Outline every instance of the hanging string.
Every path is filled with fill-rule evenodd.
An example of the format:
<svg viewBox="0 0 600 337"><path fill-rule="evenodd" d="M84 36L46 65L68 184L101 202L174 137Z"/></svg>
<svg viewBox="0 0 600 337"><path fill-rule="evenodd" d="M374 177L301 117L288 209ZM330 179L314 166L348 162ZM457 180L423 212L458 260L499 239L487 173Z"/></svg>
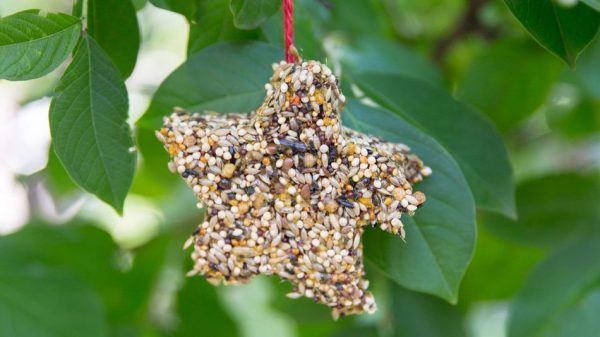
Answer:
<svg viewBox="0 0 600 337"><path fill-rule="evenodd" d="M298 57L297 52L294 46L294 38L293 15L293 0L282 0L283 20L284 36L285 58L286 62L293 63L297 61Z"/></svg>

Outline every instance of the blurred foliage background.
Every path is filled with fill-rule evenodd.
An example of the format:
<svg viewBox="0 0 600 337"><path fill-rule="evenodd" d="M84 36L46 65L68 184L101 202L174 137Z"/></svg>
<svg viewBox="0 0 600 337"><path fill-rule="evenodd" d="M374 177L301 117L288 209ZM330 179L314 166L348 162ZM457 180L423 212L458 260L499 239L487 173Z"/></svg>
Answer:
<svg viewBox="0 0 600 337"><path fill-rule="evenodd" d="M593 337L600 331L600 73L599 2L595 0L296 0L296 43L303 57L325 61L335 69L349 98L347 125L406 142L442 177L423 186L430 196L464 204L465 216L437 212L408 222L408 246L388 244L389 237L377 233L367 237L367 274L380 308L376 315L344 318L334 323L327 309L306 299L290 300L284 296L291 287L273 278L261 277L246 286L214 287L199 277L185 278L190 261L181 245L203 216L186 184L166 170L167 157L151 131L180 93L191 100L202 98L205 82L234 80L225 62L259 68L258 83L267 81L270 62L281 56L281 17L277 5L261 15L235 12L227 0L143 0L74 2L70 0L1 0L0 18L31 8L83 16L90 34L112 59L126 86L129 104L127 121L134 129L138 158L132 183L121 215L73 182L50 145L49 106L69 62L65 62L45 76L27 81L0 81L0 336L179 337L291 336L502 337L538 336ZM433 241L433 258L442 258L442 275L452 289L440 290L429 277L427 253L410 251L411 228L445 228L450 231L465 230L453 239ZM257 62L215 43L257 39L275 47L248 47L266 57ZM226 102L199 107L236 110L241 106ZM402 120L389 117L387 109L402 116ZM93 21L88 17L90 8L97 11Z"/></svg>

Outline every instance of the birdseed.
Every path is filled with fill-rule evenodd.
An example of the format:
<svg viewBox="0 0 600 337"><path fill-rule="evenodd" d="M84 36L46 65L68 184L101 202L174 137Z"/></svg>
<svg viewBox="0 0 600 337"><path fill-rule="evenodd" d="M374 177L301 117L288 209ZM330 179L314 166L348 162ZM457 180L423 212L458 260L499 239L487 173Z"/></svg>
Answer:
<svg viewBox="0 0 600 337"><path fill-rule="evenodd" d="M364 276L361 236L366 225L375 226L404 238L405 234L401 218L402 213L412 215L425 201L425 195L411 186L432 173L405 144L390 143L343 127L339 122L345 99L338 87L337 79L326 65L313 61L292 64L283 62L274 65L274 75L266 86L266 98L258 109L248 114L230 114L226 115L189 113L178 109L165 120L164 127L156 134L172 158L169 168L183 177L206 209L206 216L185 246L194 245L192 256L195 263L190 275L201 274L213 284L247 283L256 274L276 275L291 282L294 289L288 296L293 299L304 295L330 307L334 316L376 311L376 305Z"/></svg>

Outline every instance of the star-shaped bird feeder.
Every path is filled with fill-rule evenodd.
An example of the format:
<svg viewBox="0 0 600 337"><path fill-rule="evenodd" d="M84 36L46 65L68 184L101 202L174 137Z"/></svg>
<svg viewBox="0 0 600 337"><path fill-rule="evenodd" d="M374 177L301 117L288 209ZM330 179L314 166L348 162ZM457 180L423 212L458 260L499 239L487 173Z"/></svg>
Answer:
<svg viewBox="0 0 600 337"><path fill-rule="evenodd" d="M195 263L191 274L200 274L213 283L245 283L257 274L276 275L294 284L290 297L306 296L332 308L334 316L376 311L375 302L364 276L363 257L361 237L366 226L375 226L404 238L401 214L412 215L425 201L425 194L413 190L412 185L431 173L418 157L409 153L408 146L388 142L344 128L339 121L346 97L340 91L337 80L328 67L316 61L288 63L283 61L274 65L274 75L266 86L266 98L258 109L248 114L202 114L177 111L165 120L164 126L157 134L172 158L169 169L180 174L206 209L206 218L187 242L194 247L192 257Z"/></svg>

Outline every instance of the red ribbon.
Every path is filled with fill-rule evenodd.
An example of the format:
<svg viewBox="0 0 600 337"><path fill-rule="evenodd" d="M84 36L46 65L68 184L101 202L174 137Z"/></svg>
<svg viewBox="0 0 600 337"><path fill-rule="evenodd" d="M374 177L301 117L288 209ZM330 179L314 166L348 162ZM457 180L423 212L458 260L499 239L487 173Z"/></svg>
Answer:
<svg viewBox="0 0 600 337"><path fill-rule="evenodd" d="M293 0L282 0L283 20L284 36L285 58L286 62L290 63L294 63L296 60L296 56L290 51L294 43L294 38L293 15Z"/></svg>

